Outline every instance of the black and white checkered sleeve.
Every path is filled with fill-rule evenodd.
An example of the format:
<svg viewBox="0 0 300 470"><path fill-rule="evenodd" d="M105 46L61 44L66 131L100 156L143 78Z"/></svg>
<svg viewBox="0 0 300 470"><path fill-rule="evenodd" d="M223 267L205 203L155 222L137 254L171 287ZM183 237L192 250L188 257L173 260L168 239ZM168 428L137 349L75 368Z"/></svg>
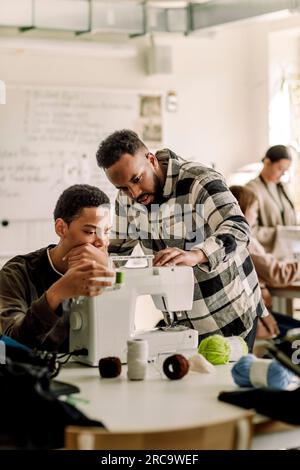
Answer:
<svg viewBox="0 0 300 470"><path fill-rule="evenodd" d="M211 176L201 181L195 181L192 193L193 198L196 203L202 205L202 211L204 219L204 223L208 225L212 234L201 243L194 246L193 249L202 249L208 259L208 263L201 265L201 269L208 272L215 270L220 264L228 260L240 251L244 250L247 246L249 242L250 232L250 228L235 199L222 178L218 173L214 172L214 180Z"/></svg>

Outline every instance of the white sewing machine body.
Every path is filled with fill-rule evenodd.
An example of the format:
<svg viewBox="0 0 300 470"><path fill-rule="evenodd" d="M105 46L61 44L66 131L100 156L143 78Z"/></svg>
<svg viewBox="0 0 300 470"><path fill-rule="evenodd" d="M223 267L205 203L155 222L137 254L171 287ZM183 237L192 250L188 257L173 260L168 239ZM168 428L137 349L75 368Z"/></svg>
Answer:
<svg viewBox="0 0 300 470"><path fill-rule="evenodd" d="M100 358L110 356L118 356L122 362L126 362L127 352L127 339L140 338L147 339L149 343L149 359L154 358L160 353L171 353L196 350L198 343L198 331L177 326L162 330L158 329L142 332L135 331L134 325L137 296L151 294L156 307L163 312L173 312L187 310L191 310L193 301L194 283L193 268L182 266L184 267L171 267L123 268L125 278L123 284L107 290L97 297L81 297L74 300L71 308L70 325L70 351L83 348L88 349L88 356L78 356L79 361L93 366L97 366Z"/></svg>

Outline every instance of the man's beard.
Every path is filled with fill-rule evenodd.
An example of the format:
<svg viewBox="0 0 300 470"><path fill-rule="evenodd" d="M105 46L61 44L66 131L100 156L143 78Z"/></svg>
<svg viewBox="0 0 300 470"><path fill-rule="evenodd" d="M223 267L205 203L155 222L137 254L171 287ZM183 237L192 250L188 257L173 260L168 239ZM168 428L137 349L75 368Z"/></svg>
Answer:
<svg viewBox="0 0 300 470"><path fill-rule="evenodd" d="M162 204L165 200L164 196L163 195L163 186L160 181L159 177L154 173L153 174L153 182L154 190L151 192L145 192L139 196L136 200L139 204L144 204L141 202L146 195L151 196L153 197L153 201L149 204L145 205L145 207L151 208L152 203L153 204Z"/></svg>

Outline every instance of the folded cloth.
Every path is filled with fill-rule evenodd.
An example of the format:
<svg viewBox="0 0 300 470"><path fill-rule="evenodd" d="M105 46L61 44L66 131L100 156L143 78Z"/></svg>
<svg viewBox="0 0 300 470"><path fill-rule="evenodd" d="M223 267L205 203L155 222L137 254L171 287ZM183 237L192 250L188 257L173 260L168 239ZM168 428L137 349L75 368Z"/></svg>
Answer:
<svg viewBox="0 0 300 470"><path fill-rule="evenodd" d="M291 424L300 425L300 387L292 391L286 391L266 389L254 389L243 391L221 392L218 397L219 400L248 409L255 409L257 412L275 420L279 420Z"/></svg>
<svg viewBox="0 0 300 470"><path fill-rule="evenodd" d="M5 353L5 363L0 365L0 398L1 408L0 431L0 449L54 449L63 448L65 427L71 425L82 426L104 427L101 422L91 419L70 403L59 400L51 387L51 378L53 374L52 358L49 362L46 351L45 357L6 342ZM77 387L73 387L73 392L78 391Z"/></svg>

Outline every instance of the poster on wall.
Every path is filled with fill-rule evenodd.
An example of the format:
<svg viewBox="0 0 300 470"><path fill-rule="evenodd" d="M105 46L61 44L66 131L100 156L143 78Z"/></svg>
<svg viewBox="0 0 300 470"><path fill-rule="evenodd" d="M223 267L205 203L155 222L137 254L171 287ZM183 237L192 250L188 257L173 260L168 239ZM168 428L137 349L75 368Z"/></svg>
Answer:
<svg viewBox="0 0 300 470"><path fill-rule="evenodd" d="M139 98L140 102L139 111L139 133L143 141L151 148L157 149L161 146L163 141L162 120L162 95L140 95Z"/></svg>

